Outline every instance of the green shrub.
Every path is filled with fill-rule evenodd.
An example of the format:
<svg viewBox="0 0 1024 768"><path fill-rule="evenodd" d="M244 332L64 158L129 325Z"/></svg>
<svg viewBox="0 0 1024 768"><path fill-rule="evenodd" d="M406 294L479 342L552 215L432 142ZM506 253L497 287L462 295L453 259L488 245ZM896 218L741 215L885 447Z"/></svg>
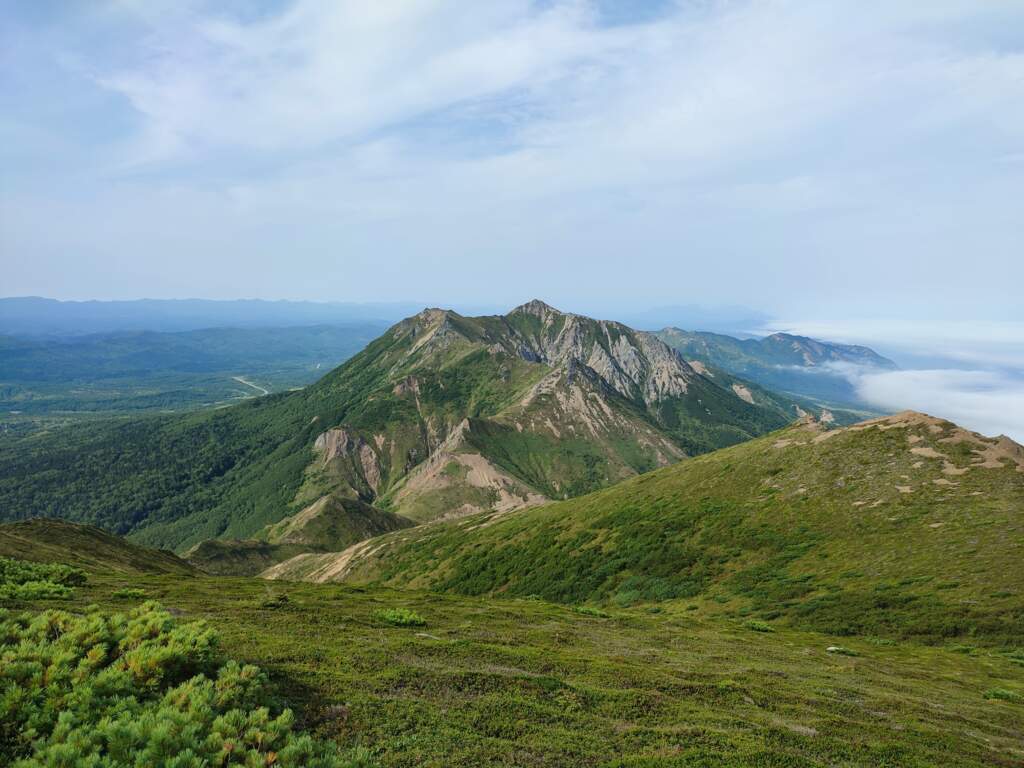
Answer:
<svg viewBox="0 0 1024 768"><path fill-rule="evenodd" d="M572 606L573 611L580 614L590 616L602 618L607 618L611 615L602 610L595 607L583 605Z"/></svg>
<svg viewBox="0 0 1024 768"><path fill-rule="evenodd" d="M890 638L873 636L869 636L864 638L865 641L878 646L895 646L897 642Z"/></svg>
<svg viewBox="0 0 1024 768"><path fill-rule="evenodd" d="M754 619L752 619L744 622L743 626L756 632L769 633L775 632L775 628L770 624L766 622Z"/></svg>
<svg viewBox="0 0 1024 768"><path fill-rule="evenodd" d="M86 583L86 576L84 571L67 565L56 563L38 563L4 557L0 557L0 584L18 584L47 581L68 586L79 586Z"/></svg>
<svg viewBox="0 0 1024 768"><path fill-rule="evenodd" d="M378 620L395 626L412 627L416 627L425 626L427 622L423 617L407 608L389 608L379 610L374 613L374 617Z"/></svg>
<svg viewBox="0 0 1024 768"><path fill-rule="evenodd" d="M143 589L126 587L118 590L111 594L114 599L123 599L127 600L132 599L142 599L146 597L146 593Z"/></svg>
<svg viewBox="0 0 1024 768"><path fill-rule="evenodd" d="M352 766L331 746L293 732L293 712L276 706L269 692L267 677L257 668L223 658L216 635L202 622L180 624L156 603L148 602L126 614L102 612L92 607L84 616L56 610L16 615L0 610L0 763L18 768L56 768L172 766L178 768L225 765L330 768Z"/></svg>
<svg viewBox="0 0 1024 768"><path fill-rule="evenodd" d="M986 699L990 699L1001 700L1016 703L1020 703L1024 702L1024 695L1008 689L997 688L988 690L984 695Z"/></svg>
<svg viewBox="0 0 1024 768"><path fill-rule="evenodd" d="M290 603L290 599L287 594L282 593L280 594L268 594L265 598L260 601L260 607L266 609L273 609L287 607Z"/></svg>
<svg viewBox="0 0 1024 768"><path fill-rule="evenodd" d="M32 600L61 599L69 597L73 594L73 586L84 584L86 579L84 571L62 564L37 563L8 558L0 557L0 599L9 600Z"/></svg>
<svg viewBox="0 0 1024 768"><path fill-rule="evenodd" d="M31 581L18 584L0 584L0 599L15 600L30 600L63 599L71 596L73 592L71 588L64 585L48 581Z"/></svg>

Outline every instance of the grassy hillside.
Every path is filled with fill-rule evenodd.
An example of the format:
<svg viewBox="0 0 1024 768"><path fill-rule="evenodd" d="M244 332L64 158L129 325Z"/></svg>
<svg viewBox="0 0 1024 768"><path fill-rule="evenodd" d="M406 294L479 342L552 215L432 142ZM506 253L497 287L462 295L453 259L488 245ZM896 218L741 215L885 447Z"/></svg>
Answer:
<svg viewBox="0 0 1024 768"><path fill-rule="evenodd" d="M385 767L448 766L690 766L738 768L837 766L873 768L880 766L1015 766L1024 758L1024 668L1014 654L953 646L935 648L833 636L780 627L774 632L760 631L757 625L671 604L658 613L637 609L583 612L538 601L464 597L334 585L276 584L247 579L124 576L92 574L62 606L78 611L93 603L108 611L123 611L156 597L182 620L205 619L220 633L223 653L244 663L256 663L270 674L282 702L298 711L297 727L338 743L343 749L366 748L370 764ZM425 626L400 626L391 621L405 609L423 619ZM52 602L6 604L13 611L56 607ZM126 600L124 587L141 590Z"/></svg>
<svg viewBox="0 0 1024 768"><path fill-rule="evenodd" d="M336 551L378 535L412 526L412 521L395 514L375 508L357 500L336 498L327 495L300 512L262 530L251 540L230 540L210 539L193 546L186 554L187 561L208 574L235 575L255 575L273 565L303 553L329 551Z"/></svg>
<svg viewBox="0 0 1024 768"><path fill-rule="evenodd" d="M193 575L197 572L191 565L170 552L141 546L91 526L71 524L65 521L49 519L33 519L0 525L0 556L38 562L60 562L86 569L110 573L162 573L180 575Z"/></svg>
<svg viewBox="0 0 1024 768"><path fill-rule="evenodd" d="M244 539L326 497L356 499L399 514L407 509L420 520L487 509L503 510L590 491L682 457L744 440L785 424L796 410L791 404L752 385L739 392L693 370L664 344L619 324L563 314L534 302L504 316L466 318L443 310L428 310L395 326L343 365L303 391L267 396L216 411L72 427L0 447L0 514L5 520L44 515L91 523L153 545L184 549L209 538Z"/></svg>
<svg viewBox="0 0 1024 768"><path fill-rule="evenodd" d="M816 425L802 425L644 475L581 498L506 515L485 515L395 533L337 555L304 556L271 569L269 576L423 587L469 595L531 595L566 603L606 602L617 605L676 599L717 612L834 633L918 638L976 637L979 642L1015 643L1024 635L1024 569L1019 568L1024 532L1024 449L1006 439L987 439L922 414L905 413L844 429L824 431Z"/></svg>

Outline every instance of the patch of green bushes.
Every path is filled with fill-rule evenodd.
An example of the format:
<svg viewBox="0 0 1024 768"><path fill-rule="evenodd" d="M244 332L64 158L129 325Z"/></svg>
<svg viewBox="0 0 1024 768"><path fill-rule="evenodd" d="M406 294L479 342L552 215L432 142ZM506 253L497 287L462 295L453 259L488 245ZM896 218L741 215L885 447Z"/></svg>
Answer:
<svg viewBox="0 0 1024 768"><path fill-rule="evenodd" d="M765 633L771 633L775 632L775 628L770 624L766 622L754 619L752 619L744 622L743 626L753 631Z"/></svg>
<svg viewBox="0 0 1024 768"><path fill-rule="evenodd" d="M391 625L405 627L419 627L427 625L426 619L410 609L400 607L376 610L374 617L378 620Z"/></svg>
<svg viewBox="0 0 1024 768"><path fill-rule="evenodd" d="M46 581L32 581L19 584L6 584L0 585L0 599L15 600L33 600L64 599L70 597L73 593L72 589L64 585Z"/></svg>
<svg viewBox="0 0 1024 768"><path fill-rule="evenodd" d="M37 563L10 558L0 557L0 599L17 600L63 599L73 595L73 587L86 583L85 572L67 565L51 563Z"/></svg>
<svg viewBox="0 0 1024 768"><path fill-rule="evenodd" d="M579 614L601 618L607 618L611 615L602 610L592 606L583 605L572 606L573 611Z"/></svg>
<svg viewBox="0 0 1024 768"><path fill-rule="evenodd" d="M1016 703L1020 703L1024 702L1024 695L1011 690L1000 688L987 690L984 698L992 700L1001 700Z"/></svg>
<svg viewBox="0 0 1024 768"><path fill-rule="evenodd" d="M270 694L267 677L259 668L223 658L216 633L200 622L180 624L157 604L151 601L127 613L106 613L92 607L84 616L53 610L35 614L0 611L0 763L18 768L60 768L165 766L179 768L232 765L325 768L349 768L361 764L342 757L334 747L293 731L294 714L278 706Z"/></svg>

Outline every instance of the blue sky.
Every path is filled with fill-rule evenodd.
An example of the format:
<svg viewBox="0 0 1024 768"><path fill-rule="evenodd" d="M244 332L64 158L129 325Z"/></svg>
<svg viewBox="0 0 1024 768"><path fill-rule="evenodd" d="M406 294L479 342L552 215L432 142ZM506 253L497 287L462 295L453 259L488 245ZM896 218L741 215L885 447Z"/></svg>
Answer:
<svg viewBox="0 0 1024 768"><path fill-rule="evenodd" d="M0 249L4 263L0 294L65 298L244 297L513 305L536 294L567 308L603 314L675 304L751 306L790 330L824 329L849 340L884 339L933 351L955 330L969 356L981 340L1009 339L984 361L989 368L1024 368L1024 257L1024 3L1019 0L679 2L568 1L218 2L143 0L19 1L0 9Z"/></svg>

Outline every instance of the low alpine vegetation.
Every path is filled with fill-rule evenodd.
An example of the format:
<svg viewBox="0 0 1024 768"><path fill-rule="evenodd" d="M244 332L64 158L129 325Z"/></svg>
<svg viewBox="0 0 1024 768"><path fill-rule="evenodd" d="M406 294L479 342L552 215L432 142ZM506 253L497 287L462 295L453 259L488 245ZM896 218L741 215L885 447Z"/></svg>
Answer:
<svg viewBox="0 0 1024 768"><path fill-rule="evenodd" d="M270 694L267 677L259 668L224 658L216 634L201 622L179 623L155 602L148 602L126 614L103 612L92 606L84 616L55 610L17 615L0 610L0 763L23 768L105 766L111 768L163 765L184 768L231 765L326 768L351 768L359 764L341 756L334 747L293 731L295 717L291 711L277 706Z"/></svg>
<svg viewBox="0 0 1024 768"><path fill-rule="evenodd" d="M1008 689L1000 688L996 688L988 691L984 694L986 699L1000 700L1015 703L1024 703L1024 695Z"/></svg>
<svg viewBox="0 0 1024 768"><path fill-rule="evenodd" d="M62 564L36 563L9 558L0 557L0 599L15 600L60 599L70 597L73 592L73 587L87 582L84 571Z"/></svg>
<svg viewBox="0 0 1024 768"><path fill-rule="evenodd" d="M122 600L143 599L146 597L146 593L143 589L126 587L112 593L112 598Z"/></svg>
<svg viewBox="0 0 1024 768"><path fill-rule="evenodd" d="M600 618L608 618L610 614L598 608L587 605L577 605L572 608L573 611L580 614Z"/></svg>
<svg viewBox="0 0 1024 768"><path fill-rule="evenodd" d="M389 608L376 611L374 615L377 620L396 626L407 627L421 627L426 625L426 620L421 616L412 610L405 608Z"/></svg>

